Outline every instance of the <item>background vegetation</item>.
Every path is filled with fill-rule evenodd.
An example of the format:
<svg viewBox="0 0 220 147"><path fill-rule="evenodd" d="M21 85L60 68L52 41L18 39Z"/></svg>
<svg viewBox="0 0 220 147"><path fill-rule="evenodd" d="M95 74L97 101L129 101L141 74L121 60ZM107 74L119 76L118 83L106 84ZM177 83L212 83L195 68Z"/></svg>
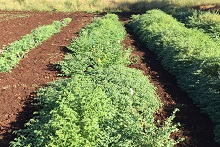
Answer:
<svg viewBox="0 0 220 147"><path fill-rule="evenodd" d="M114 11L135 11L146 10L154 8L162 8L172 4L173 5L186 6L190 6L204 4L209 4L211 3L220 5L220 1L218 0L212 0L212 3L208 0L10 0L4 1L6 0L0 0L0 10L28 10L49 11L63 11L67 12L78 11L86 11L90 12L101 11L105 11L109 10Z"/></svg>

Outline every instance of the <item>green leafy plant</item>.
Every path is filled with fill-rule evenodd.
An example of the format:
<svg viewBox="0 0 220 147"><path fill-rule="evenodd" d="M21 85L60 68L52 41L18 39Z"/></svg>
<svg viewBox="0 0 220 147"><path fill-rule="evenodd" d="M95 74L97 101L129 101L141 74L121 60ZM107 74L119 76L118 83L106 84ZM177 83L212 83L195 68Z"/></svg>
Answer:
<svg viewBox="0 0 220 147"><path fill-rule="evenodd" d="M19 146L36 146L34 147L43 146L127 146L173 146L178 142L170 138L170 133L179 130L171 122L174 116L174 114L167 120L164 126L158 127L154 122L153 114L161 108L161 103L155 93L155 88L149 82L148 78L146 77L139 71L118 65L93 71L86 75L77 74L73 77L65 80L60 80L50 84L50 86L43 88L38 92L37 105L41 110L37 113L34 118L29 121L26 125L26 129L21 130L16 133L19 136L11 144L12 147ZM131 88L135 92L131 94Z"/></svg>
<svg viewBox="0 0 220 147"><path fill-rule="evenodd" d="M108 67L111 65L122 64L127 65L130 63L129 60L130 50L123 50L122 42L124 38L125 34L125 30L122 24L118 20L118 16L113 14L109 14L101 18L97 18L90 24L83 29L80 33L80 37L72 41L68 48L71 52L65 57L64 61L59 62L60 68L64 75L71 76L77 73L83 73L92 69L103 67Z"/></svg>
<svg viewBox="0 0 220 147"><path fill-rule="evenodd" d="M179 86L189 94L191 98L193 98L194 102L198 104L203 112L207 113L215 124L215 138L216 142L220 142L220 127L219 129L220 117L219 109L220 103L220 87L219 89L220 81L220 51L219 44L212 39L211 37L200 30L186 28L183 24L179 22L171 16L165 13L160 10L153 10L145 12L147 14L133 16L133 20L130 24L134 31L139 37L141 41L145 43L148 48L156 53L161 61L162 65L171 73L176 76Z"/></svg>
<svg viewBox="0 0 220 147"><path fill-rule="evenodd" d="M176 18L177 18L178 21L180 21L186 25L186 27L193 28L197 28L202 30L208 34L214 39L219 42L220 36L220 16L218 13L214 12L207 12L196 10L190 9L186 7L174 7L170 6L170 7L164 9L164 11Z"/></svg>

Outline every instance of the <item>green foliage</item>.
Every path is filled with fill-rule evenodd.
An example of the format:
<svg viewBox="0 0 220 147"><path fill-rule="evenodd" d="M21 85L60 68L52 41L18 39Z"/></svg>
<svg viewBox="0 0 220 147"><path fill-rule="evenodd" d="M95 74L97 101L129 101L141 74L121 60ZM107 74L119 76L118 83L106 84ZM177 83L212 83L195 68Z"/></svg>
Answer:
<svg viewBox="0 0 220 147"><path fill-rule="evenodd" d="M49 38L56 33L60 32L61 28L67 25L71 20L70 18L66 18L63 22L59 21L54 21L53 24L49 25L42 26L35 29L29 34L26 35L21 38L23 39L16 41L12 42L10 45L2 49L2 51L0 54L0 72L8 72L17 65L17 64L24 56L27 52L36 47L40 45L41 43Z"/></svg>
<svg viewBox="0 0 220 147"><path fill-rule="evenodd" d="M208 33L214 38L220 39L220 15L216 13L207 12L195 11L192 16L189 16L187 22L186 22L188 27L195 27L203 30L207 33Z"/></svg>
<svg viewBox="0 0 220 147"><path fill-rule="evenodd" d="M196 29L190 29L186 28L183 24L175 20L172 16L168 15L163 12L159 10L152 10L146 12L148 13L141 15L133 16L133 21L129 24L133 27L134 31L139 37L142 42L146 43L150 50L154 51L158 56L161 61L162 65L171 73L177 77L178 83L182 89L186 91L200 107L202 111L208 114L216 125L215 130L215 138L217 142L220 142L220 131L219 133L220 115L219 111L220 103L220 49L219 44L214 41L209 35L205 34L201 31Z"/></svg>
<svg viewBox="0 0 220 147"><path fill-rule="evenodd" d="M88 71L92 69L103 67L108 67L111 65L124 64L126 65L130 63L129 58L130 50L123 50L122 42L124 38L125 34L125 30L122 24L118 20L117 15L112 14L108 14L102 18L97 18L90 24L83 29L80 33L80 37L72 41L68 48L71 52L65 57L64 61L60 62L60 66L61 70L65 75L69 76L73 75L77 73L83 73Z"/></svg>
<svg viewBox="0 0 220 147"><path fill-rule="evenodd" d="M196 28L200 29L209 34L212 38L216 39L216 41L219 41L220 37L220 16L218 13L212 12L207 12L196 10L190 9L186 7L169 7L163 10L166 10L164 11L176 18L183 23L185 23L186 26L190 28Z"/></svg>
<svg viewBox="0 0 220 147"><path fill-rule="evenodd" d="M167 120L164 126L159 127L154 124L154 119L153 114L161 107L161 103L155 93L155 88L149 82L148 78L146 77L139 71L119 65L108 68L102 68L96 71L93 71L86 75L77 74L72 78L51 83L50 86L43 88L38 92L37 105L40 109L36 116L26 124L26 129L21 130L16 133L19 136L11 143L11 147L20 146L24 147L29 146L33 146L35 147L42 146L120 146L126 147L133 146L172 146L176 144L174 140L170 138L170 133L177 131L176 126L171 124L174 114ZM135 92L131 95L131 88Z"/></svg>
<svg viewBox="0 0 220 147"><path fill-rule="evenodd" d="M183 23L187 22L189 16L190 18L196 10L192 9L190 9L187 7L180 7L170 6L168 7L167 7L163 9L162 10L168 14L172 15L174 17L179 21Z"/></svg>

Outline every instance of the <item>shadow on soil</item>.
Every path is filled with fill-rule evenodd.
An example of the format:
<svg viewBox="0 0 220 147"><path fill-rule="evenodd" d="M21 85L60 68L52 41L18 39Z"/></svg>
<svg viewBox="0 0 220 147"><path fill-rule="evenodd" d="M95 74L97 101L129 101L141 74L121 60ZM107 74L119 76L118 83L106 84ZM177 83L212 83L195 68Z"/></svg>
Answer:
<svg viewBox="0 0 220 147"><path fill-rule="evenodd" d="M36 106L35 108L33 104L34 102L34 97L36 96L36 92L32 92L25 100L24 106L23 107L23 111L18 114L15 122L11 122L10 124L10 128L6 128L6 133L3 134L3 136L4 136L2 140L0 140L0 147L8 147L10 142L13 141L16 136L13 132L12 134L12 132L19 129L23 129L24 128L24 124L30 120L33 116L33 112L36 111ZM9 130L11 131L8 131Z"/></svg>

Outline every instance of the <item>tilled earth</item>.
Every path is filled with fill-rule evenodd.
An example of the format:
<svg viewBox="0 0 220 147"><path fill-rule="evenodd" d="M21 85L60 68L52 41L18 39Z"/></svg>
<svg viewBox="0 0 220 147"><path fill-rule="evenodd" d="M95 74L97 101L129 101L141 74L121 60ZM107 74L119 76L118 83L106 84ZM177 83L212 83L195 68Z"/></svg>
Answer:
<svg viewBox="0 0 220 147"><path fill-rule="evenodd" d="M55 20L59 20L68 17L72 18L72 22L61 31L53 36L38 47L30 51L10 73L0 73L0 147L5 147L9 146L9 142L15 137L12 133L13 131L24 127L24 123L30 119L35 108L32 105L36 92L39 88L54 80L58 79L57 75L58 71L54 70L53 63L62 60L65 54L65 48L71 41L73 37L77 37L79 30L91 22L94 15L81 12L73 13L24 12L10 12L10 14L28 14L28 17L8 19L4 21L0 21L0 29L1 33L0 40L0 49L3 45L7 45L12 42L19 39L24 35L31 32L31 30L40 25L50 24ZM158 88L157 92L164 104L164 110L155 114L156 118L164 121L172 112L174 108L179 108L180 110L175 120L175 123L180 122L182 125L179 132L171 135L173 138L184 137L185 141L181 142L176 146L184 146L213 147L217 146L213 140L213 125L208 117L203 114L201 114L199 110L187 96L187 95L178 88L175 78L166 71L162 67L157 59L156 55L151 52L141 44L133 34L130 28L126 26L128 34L124 42L125 46L130 46L134 48L131 56L139 56L141 60L136 63L131 65L130 67L142 70L145 75L149 76L151 81ZM121 19L124 23L128 22L130 15L120 14ZM0 14L7 12L0 11Z"/></svg>

